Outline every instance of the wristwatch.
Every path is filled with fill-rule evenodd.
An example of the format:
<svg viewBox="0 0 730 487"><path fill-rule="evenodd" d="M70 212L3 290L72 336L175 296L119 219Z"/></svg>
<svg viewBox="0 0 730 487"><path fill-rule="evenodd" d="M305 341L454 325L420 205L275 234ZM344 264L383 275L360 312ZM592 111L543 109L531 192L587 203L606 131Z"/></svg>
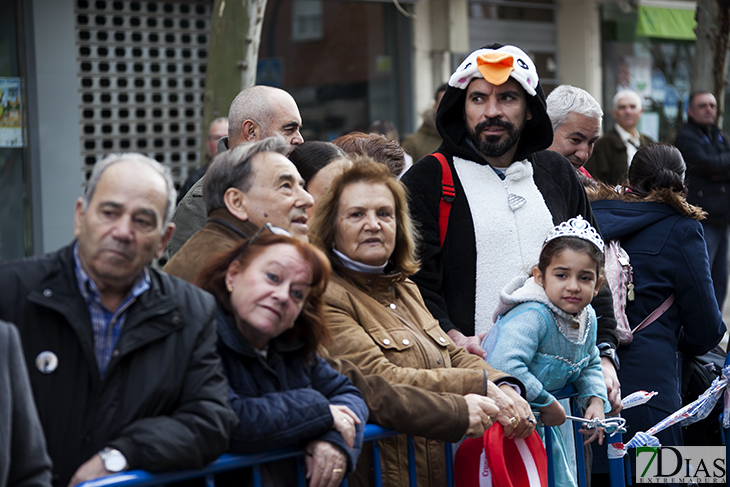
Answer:
<svg viewBox="0 0 730 487"><path fill-rule="evenodd" d="M599 350L599 354L601 357L605 357L609 358L612 362L616 370L619 370L620 366L619 358L616 354L616 351L611 344L605 342L597 345Z"/></svg>
<svg viewBox="0 0 730 487"><path fill-rule="evenodd" d="M117 473L126 470L128 465L125 456L118 450L110 447L106 447L99 451L98 453L104 464L105 469L110 472Z"/></svg>

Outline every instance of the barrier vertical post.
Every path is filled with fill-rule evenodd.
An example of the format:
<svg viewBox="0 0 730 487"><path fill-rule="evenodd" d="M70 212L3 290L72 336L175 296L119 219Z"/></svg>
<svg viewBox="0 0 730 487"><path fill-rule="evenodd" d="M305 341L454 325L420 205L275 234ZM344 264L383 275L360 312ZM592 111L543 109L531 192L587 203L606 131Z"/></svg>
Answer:
<svg viewBox="0 0 730 487"><path fill-rule="evenodd" d="M261 468L261 464L257 464L259 465L254 465L252 468L253 486L256 487L262 487Z"/></svg>
<svg viewBox="0 0 730 487"><path fill-rule="evenodd" d="M548 483L549 487L555 487L553 458L552 451L552 428L548 426L544 426L545 447L546 451L547 460L548 468Z"/></svg>
<svg viewBox="0 0 730 487"><path fill-rule="evenodd" d="M578 485L581 487L586 487L586 470L583 441L583 435L579 431L581 425L577 423L573 422L573 429L575 441L575 447L576 461ZM583 416L577 401L571 400L572 414L577 417L583 417Z"/></svg>
<svg viewBox="0 0 730 487"><path fill-rule="evenodd" d="M447 485L449 487L453 487L454 485L453 460L454 456L453 455L453 451L452 444L446 441L445 446L446 465Z"/></svg>
<svg viewBox="0 0 730 487"><path fill-rule="evenodd" d="M624 460L625 456L614 458L611 457L611 443L618 443L622 444L622 433L616 433L610 438L606 435L605 440L607 443L607 447L609 458L608 458L610 482L610 487L625 487L624 468Z"/></svg>
<svg viewBox="0 0 730 487"><path fill-rule="evenodd" d="M417 487L416 467L415 454L414 440L412 436L408 435L407 438L407 448L409 476L409 487Z"/></svg>
<svg viewBox="0 0 730 487"><path fill-rule="evenodd" d="M382 486L382 471L381 464L380 449L378 440L372 440L373 454L374 480L374 485L377 487Z"/></svg>
<svg viewBox="0 0 730 487"><path fill-rule="evenodd" d="M306 487L306 473L304 457L300 456L296 458L297 470L297 481L298 487Z"/></svg>

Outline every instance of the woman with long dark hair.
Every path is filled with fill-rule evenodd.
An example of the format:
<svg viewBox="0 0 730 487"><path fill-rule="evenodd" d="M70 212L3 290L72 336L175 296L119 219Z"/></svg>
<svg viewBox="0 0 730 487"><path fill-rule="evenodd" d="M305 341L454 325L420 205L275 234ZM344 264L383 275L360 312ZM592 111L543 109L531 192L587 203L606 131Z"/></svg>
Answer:
<svg viewBox="0 0 730 487"><path fill-rule="evenodd" d="M635 334L632 343L618 347L620 366L618 375L623 393L628 394L638 390L657 391L658 395L645 405L622 412L630 428L628 436L646 430L682 406L680 397L681 371L680 351L689 355L700 355L717 346L726 329L714 294L701 222L705 215L701 209L687 203L684 179L686 167L680 152L674 146L653 144L639 149L631 163L626 184L617 189L602 185L597 192L590 194L593 211L605 241L617 239L629 255L633 269L634 300L627 302L625 310L631 327L635 327L673 295L675 300L654 322ZM662 445L683 446L681 427L675 426L656 434ZM594 456L596 463L606 455L598 454Z"/></svg>

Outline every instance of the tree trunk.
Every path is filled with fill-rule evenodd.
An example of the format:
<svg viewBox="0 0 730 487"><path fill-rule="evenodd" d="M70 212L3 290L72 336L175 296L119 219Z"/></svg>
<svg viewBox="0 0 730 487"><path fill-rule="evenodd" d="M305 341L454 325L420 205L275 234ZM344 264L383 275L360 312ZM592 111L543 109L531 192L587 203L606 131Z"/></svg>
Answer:
<svg viewBox="0 0 730 487"><path fill-rule="evenodd" d="M203 121L201 127L201 161L204 165L207 158L205 143L210 122L216 118L228 116L229 105L240 91L255 84L259 48L264 14L267 0L215 0L211 18L206 76Z"/></svg>
<svg viewBox="0 0 730 487"><path fill-rule="evenodd" d="M696 14L697 26L695 30L696 35L695 52L693 60L691 86L692 91L706 90L714 94L718 102L718 123L721 124L724 102L724 91L726 84L726 78L728 58L728 49L730 45L730 11L727 0L698 0Z"/></svg>

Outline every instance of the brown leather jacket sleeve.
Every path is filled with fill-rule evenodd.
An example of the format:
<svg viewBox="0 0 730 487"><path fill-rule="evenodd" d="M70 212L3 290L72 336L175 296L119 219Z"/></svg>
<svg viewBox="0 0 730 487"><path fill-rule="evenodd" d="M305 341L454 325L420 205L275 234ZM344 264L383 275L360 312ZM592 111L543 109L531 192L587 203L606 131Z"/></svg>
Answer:
<svg viewBox="0 0 730 487"><path fill-rule="evenodd" d="M411 435L452 442L460 440L464 435L468 426L468 408L463 396L447 393L433 393L419 387L402 384L392 384L379 375L365 375L351 362L347 360L334 359L321 349L320 355L328 361L332 367L348 377L362 393L370 411L370 422L388 428Z"/></svg>

